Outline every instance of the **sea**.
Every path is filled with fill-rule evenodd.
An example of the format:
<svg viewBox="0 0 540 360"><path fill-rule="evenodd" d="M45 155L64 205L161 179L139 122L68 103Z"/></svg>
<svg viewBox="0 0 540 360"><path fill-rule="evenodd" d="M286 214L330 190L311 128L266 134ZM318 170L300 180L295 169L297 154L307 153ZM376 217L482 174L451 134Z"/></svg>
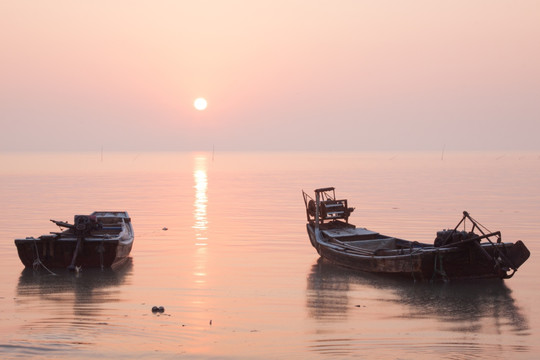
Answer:
<svg viewBox="0 0 540 360"><path fill-rule="evenodd" d="M104 152L76 153L0 153L0 358L5 359L432 359L534 359L540 356L540 287L540 152L279 152ZM320 187L335 187L337 196L355 207L349 222L378 232L420 242L433 243L437 231L456 227L465 210L489 230L502 232L503 241L523 240L532 255L510 280L416 281L412 278L397 279L356 272L322 261L308 240L302 189L309 194ZM13 239L42 235L58 229L49 219L72 222L75 214L88 214L96 210L127 211L132 219L136 239L128 263L115 269L82 269L78 272L23 269ZM153 306L163 306L164 312L152 312Z"/></svg>

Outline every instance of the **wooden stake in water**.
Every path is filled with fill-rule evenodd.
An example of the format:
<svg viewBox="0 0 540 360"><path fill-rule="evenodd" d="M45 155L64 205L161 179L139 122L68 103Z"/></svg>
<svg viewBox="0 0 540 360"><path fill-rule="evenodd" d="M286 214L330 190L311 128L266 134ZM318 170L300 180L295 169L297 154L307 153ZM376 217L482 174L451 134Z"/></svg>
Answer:
<svg viewBox="0 0 540 360"><path fill-rule="evenodd" d="M444 156L445 148L445 144L443 144L443 147L441 156L441 160L443 160Z"/></svg>

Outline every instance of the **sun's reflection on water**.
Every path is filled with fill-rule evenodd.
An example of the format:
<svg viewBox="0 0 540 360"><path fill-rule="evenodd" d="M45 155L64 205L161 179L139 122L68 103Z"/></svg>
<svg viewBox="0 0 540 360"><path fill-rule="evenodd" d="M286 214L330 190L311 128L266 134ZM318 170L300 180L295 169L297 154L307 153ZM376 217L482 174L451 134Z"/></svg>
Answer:
<svg viewBox="0 0 540 360"><path fill-rule="evenodd" d="M193 173L194 179L195 198L193 214L194 218L194 223L192 227L195 231L195 244L196 248L194 257L195 263L193 274L195 284L204 285L206 282L207 271L206 270L207 254L208 238L206 232L208 226L207 211L208 195L207 197L208 182L206 157L199 156L194 159L195 163Z"/></svg>
<svg viewBox="0 0 540 360"><path fill-rule="evenodd" d="M207 193L208 182L206 166L206 157L197 157L195 160L194 178L195 184L194 221L195 220L193 227L196 231L196 238L197 242L196 245L201 246L206 246L208 240L205 234L208 222L207 217L207 204L208 200Z"/></svg>

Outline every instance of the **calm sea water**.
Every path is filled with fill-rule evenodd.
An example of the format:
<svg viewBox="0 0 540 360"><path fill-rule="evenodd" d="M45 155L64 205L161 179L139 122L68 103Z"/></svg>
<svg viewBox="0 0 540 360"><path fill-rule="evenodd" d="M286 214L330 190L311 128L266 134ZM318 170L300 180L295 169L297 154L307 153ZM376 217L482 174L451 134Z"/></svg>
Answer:
<svg viewBox="0 0 540 360"><path fill-rule="evenodd" d="M534 153L447 153L435 153L215 153L1 154L0 164L0 358L92 359L97 357L121 359L146 358L230 359L337 358L393 359L530 359L540 355L539 264L537 260L540 234L540 154ZM501 230L505 241L524 240L533 254L512 279L505 281L414 283L352 272L320 261L306 234L304 205L300 191L335 185L338 195L356 207L350 222L384 233L430 243L438 230L455 226L465 210L491 230ZM136 235L130 263L114 272L84 269L78 275L59 270L56 274L23 270L12 239L41 234L56 230L50 219L72 221L74 214L85 214L97 210L127 210L131 215ZM153 305L165 307L164 314L152 314Z"/></svg>

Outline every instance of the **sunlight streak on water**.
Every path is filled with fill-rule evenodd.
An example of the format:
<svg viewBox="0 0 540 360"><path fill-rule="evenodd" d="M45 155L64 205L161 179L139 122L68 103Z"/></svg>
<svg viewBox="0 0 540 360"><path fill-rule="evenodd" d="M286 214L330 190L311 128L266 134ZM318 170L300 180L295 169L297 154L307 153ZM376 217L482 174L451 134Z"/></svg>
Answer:
<svg viewBox="0 0 540 360"><path fill-rule="evenodd" d="M194 269L193 273L194 277L194 282L199 288L204 288L206 284L208 253L208 238L206 234L208 227L207 208L208 200L207 191L208 187L207 160L206 156L198 156L194 158L194 169L193 174L195 183L194 187L195 191L195 198L193 216L194 214L194 222L193 229L195 229L195 245L196 247L194 255ZM205 301L199 300L194 300L193 304L203 305Z"/></svg>
<svg viewBox="0 0 540 360"><path fill-rule="evenodd" d="M199 246L206 246L207 237L205 236L205 232L207 229L208 222L207 215L207 209L208 197L207 195L208 181L206 161L206 157L195 157L194 181L195 181L194 189L195 187L194 217L195 221L193 228L197 230L196 237L198 247Z"/></svg>

